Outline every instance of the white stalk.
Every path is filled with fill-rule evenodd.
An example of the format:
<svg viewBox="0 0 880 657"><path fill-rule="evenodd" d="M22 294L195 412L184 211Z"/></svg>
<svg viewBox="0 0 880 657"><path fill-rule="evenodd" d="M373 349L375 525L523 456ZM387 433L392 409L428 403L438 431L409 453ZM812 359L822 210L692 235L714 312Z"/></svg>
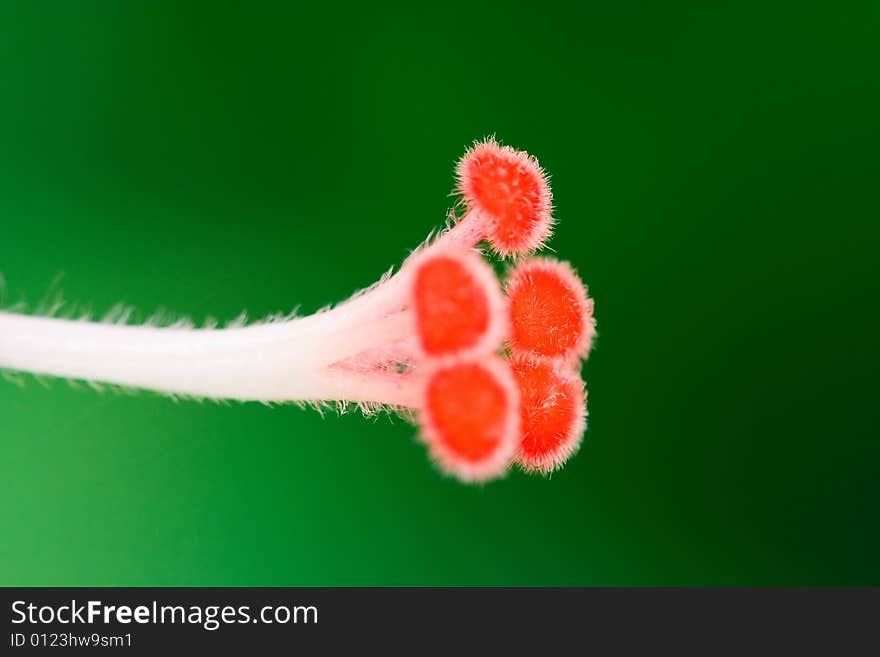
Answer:
<svg viewBox="0 0 880 657"><path fill-rule="evenodd" d="M306 317L239 328L211 329L118 325L47 317L29 316L0 311L0 368L153 390L166 393L209 398L268 401L304 401L337 400L405 406L417 406L417 373L397 374L374 366L416 353L414 312L408 307L411 272L404 264L400 271L373 288L329 310ZM473 248L483 237L482 220L471 211L420 253L447 248Z"/></svg>
<svg viewBox="0 0 880 657"><path fill-rule="evenodd" d="M338 309L304 318L240 328L210 329L114 325L0 312L0 368L156 390L165 393L229 399L269 401L301 401L340 400L410 406L416 403L410 378L381 371L359 373L329 366L362 350L381 350L382 344L404 338L412 319L408 313L352 328L349 316Z"/></svg>
<svg viewBox="0 0 880 657"><path fill-rule="evenodd" d="M400 270L375 287L344 302L334 308L334 312L345 313L349 320L354 323L373 317L392 314L401 309L401 300L407 299L407 290L410 280L406 261ZM448 248L472 249L485 237L484 220L476 211L468 211L455 225L442 233L431 243L416 251L420 256Z"/></svg>
<svg viewBox="0 0 880 657"><path fill-rule="evenodd" d="M429 248L435 247L442 248L450 246L467 249L473 248L485 238L485 219L477 210L468 210L450 229L440 234L435 242Z"/></svg>

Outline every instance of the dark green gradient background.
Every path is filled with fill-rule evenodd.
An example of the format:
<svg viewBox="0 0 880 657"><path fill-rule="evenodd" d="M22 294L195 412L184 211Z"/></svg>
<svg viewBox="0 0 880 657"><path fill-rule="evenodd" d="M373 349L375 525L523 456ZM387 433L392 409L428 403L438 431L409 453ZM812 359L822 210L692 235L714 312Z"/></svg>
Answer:
<svg viewBox="0 0 880 657"><path fill-rule="evenodd" d="M0 263L7 306L22 299L33 307L58 292L100 314L121 300L148 314L160 306L198 320L299 308L309 313L370 283L443 222L454 162L471 140L490 134L537 154L552 175L559 225L551 246L580 270L596 299L601 340L584 370L590 390L590 425L581 454L550 480L517 474L483 487L467 487L434 472L411 427L399 420L328 416L291 407L203 404L71 389L62 382L0 385L0 585L619 585L880 584L877 301L880 14L877 3L627 3L619 9L510 2L498 7L348 8L138 2L0 3Z"/></svg>

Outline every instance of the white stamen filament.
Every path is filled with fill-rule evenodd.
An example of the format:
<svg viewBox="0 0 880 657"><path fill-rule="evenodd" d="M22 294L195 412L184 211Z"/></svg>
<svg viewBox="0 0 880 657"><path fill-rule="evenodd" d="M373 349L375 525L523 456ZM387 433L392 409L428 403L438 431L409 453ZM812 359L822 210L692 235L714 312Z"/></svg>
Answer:
<svg viewBox="0 0 880 657"><path fill-rule="evenodd" d="M0 368L149 389L167 393L212 398L267 401L304 401L337 400L415 407L418 403L412 376L377 368L359 372L332 365L368 350L378 359L384 346L407 339L415 326L410 309L383 316L384 295L372 296L379 288L366 295L382 303L359 303L357 314L349 312L347 304L308 317L239 328L213 329L116 325L0 312Z"/></svg>
<svg viewBox="0 0 880 657"><path fill-rule="evenodd" d="M419 374L410 370L398 373L387 364L407 360L418 354L413 311L407 307L411 273L405 264L397 273L375 287L329 310L301 318L236 328L212 329L120 325L0 312L0 369L154 390L165 393L210 398L272 402L337 400L414 407L418 406ZM450 248L471 249L484 237L483 219L473 210L418 253L424 254Z"/></svg>

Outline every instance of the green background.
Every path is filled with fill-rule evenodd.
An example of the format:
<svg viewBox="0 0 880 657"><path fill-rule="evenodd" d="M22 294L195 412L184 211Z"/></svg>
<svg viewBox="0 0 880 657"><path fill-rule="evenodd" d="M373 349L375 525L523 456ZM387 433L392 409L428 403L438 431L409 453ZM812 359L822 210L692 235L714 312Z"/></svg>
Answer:
<svg viewBox="0 0 880 657"><path fill-rule="evenodd" d="M600 341L584 370L590 392L590 424L581 453L550 480L518 473L480 488L440 477L405 422L264 406L176 402L148 393L130 397L26 379L22 387L0 381L0 585L621 585L880 584L877 277L880 15L877 3L637 3L458 5L401 8L157 2L3 3L0 7L0 260L6 307L23 299L32 309L58 293L101 314L122 300L146 315L160 307L200 320L291 309L311 312L372 282L440 224L450 203L453 163L472 140L489 134L536 154L552 176L559 225L550 246L579 269L596 299Z"/></svg>

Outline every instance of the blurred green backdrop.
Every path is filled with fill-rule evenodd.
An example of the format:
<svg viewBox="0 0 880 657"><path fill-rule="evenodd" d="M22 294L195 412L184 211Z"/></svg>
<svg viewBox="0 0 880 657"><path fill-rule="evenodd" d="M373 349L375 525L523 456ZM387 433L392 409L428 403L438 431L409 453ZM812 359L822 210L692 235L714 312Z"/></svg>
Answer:
<svg viewBox="0 0 880 657"><path fill-rule="evenodd" d="M518 474L484 487L465 487L436 473L405 422L257 406L177 403L149 394L128 397L27 380L23 387L0 381L0 585L615 585L880 584L877 300L880 13L877 3L623 3L516 3L399 8L160 2L8 2L0 4L0 258L6 307L23 299L33 308L58 292L100 314L122 300L148 314L160 307L195 318L257 316L298 306L307 313L369 284L441 223L449 205L453 163L471 140L491 134L537 155L552 175L559 225L551 247L577 267L595 295L601 338L584 371L590 390L590 425L581 454L550 480Z"/></svg>

